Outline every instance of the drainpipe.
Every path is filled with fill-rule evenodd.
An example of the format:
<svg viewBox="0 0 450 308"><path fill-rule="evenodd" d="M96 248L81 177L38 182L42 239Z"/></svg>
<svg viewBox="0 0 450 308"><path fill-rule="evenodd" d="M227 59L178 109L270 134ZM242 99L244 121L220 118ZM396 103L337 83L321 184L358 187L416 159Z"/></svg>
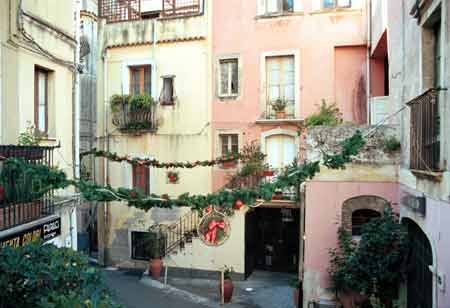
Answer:
<svg viewBox="0 0 450 308"><path fill-rule="evenodd" d="M298 194L300 197L300 232L299 255L299 276L301 281L304 282L304 264L305 230L305 215L306 205L305 201L306 193L306 184L305 182L300 185L300 186L298 190Z"/></svg>
<svg viewBox="0 0 450 308"><path fill-rule="evenodd" d="M81 4L81 0L74 0L75 14L75 31L76 47L75 51L74 90L74 178L79 180L80 176L80 73L78 69L78 66L80 62L80 44L81 30L80 26L81 26L80 18ZM71 222L71 241L72 249L77 250L77 213L76 209L79 202L78 200L75 206L76 207L72 208L70 220Z"/></svg>
<svg viewBox="0 0 450 308"><path fill-rule="evenodd" d="M2 103L2 99L3 91L2 93L3 85L3 58L2 54L3 49L3 45L0 45L0 144L2 143L3 139L2 140L3 124L2 112L3 108Z"/></svg>
<svg viewBox="0 0 450 308"><path fill-rule="evenodd" d="M372 37L372 0L369 0L365 3L367 3L367 34L368 40L367 63L367 87L366 85L367 91L367 112L366 110L367 116L367 123L369 124L373 124L375 123L371 123L371 112L370 108L371 108L370 102L371 96L371 62L370 64L371 59Z"/></svg>
<svg viewBox="0 0 450 308"><path fill-rule="evenodd" d="M108 51L105 47L102 55L103 67L103 93L104 99L103 122L103 150L109 151L110 146L109 145L108 117L108 89L107 85L108 67ZM103 247L102 260L100 260L100 254L99 256L99 260L102 265L106 264L106 259L105 254L107 243L107 236L108 234L107 229L107 225L109 213L109 206L108 202L103 202L103 231L99 228L97 232L102 232ZM104 158L103 171L103 183L108 186L109 183L109 160Z"/></svg>

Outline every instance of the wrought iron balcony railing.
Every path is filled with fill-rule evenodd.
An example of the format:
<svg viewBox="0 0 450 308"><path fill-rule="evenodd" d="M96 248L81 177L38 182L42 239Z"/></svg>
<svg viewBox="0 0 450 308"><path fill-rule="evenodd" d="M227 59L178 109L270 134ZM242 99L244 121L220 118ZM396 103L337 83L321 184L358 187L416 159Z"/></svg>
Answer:
<svg viewBox="0 0 450 308"><path fill-rule="evenodd" d="M149 12L152 12L151 16L160 17L180 16L187 15L196 14L200 13L200 0L99 0L99 15L101 18L105 18L108 23L131 21L146 18Z"/></svg>
<svg viewBox="0 0 450 308"><path fill-rule="evenodd" d="M37 192L42 191L39 186L40 184L33 181L32 176L25 173L18 173L20 176L3 173L4 163L5 159L13 157L21 158L29 163L45 165L49 167L53 167L53 152L56 147L34 146L0 145L0 172L1 176L0 181L0 231L7 229L39 219L54 213L54 203L53 198L55 192L51 191L44 193Z"/></svg>
<svg viewBox="0 0 450 308"><path fill-rule="evenodd" d="M125 133L147 131L151 132L156 131L157 127L156 118L156 104L142 108L131 108L130 104L124 104L117 107L117 110L113 112L112 123L121 131Z"/></svg>

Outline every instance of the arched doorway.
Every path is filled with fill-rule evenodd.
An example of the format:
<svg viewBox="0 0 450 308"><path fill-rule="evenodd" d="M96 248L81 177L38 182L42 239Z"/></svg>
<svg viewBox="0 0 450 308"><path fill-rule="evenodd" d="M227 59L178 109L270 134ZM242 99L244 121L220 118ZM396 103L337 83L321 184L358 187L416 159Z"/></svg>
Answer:
<svg viewBox="0 0 450 308"><path fill-rule="evenodd" d="M410 219L404 219L403 223L407 226L409 243L411 248L409 257L407 279L407 308L429 308L433 307L433 274L429 267L433 265L433 257L432 248L427 236L417 224Z"/></svg>

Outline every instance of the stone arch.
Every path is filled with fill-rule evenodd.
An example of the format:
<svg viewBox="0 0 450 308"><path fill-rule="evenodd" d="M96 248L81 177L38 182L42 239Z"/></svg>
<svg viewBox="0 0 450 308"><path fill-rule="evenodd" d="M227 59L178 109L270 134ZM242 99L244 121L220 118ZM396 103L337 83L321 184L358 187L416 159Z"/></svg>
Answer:
<svg viewBox="0 0 450 308"><path fill-rule="evenodd" d="M367 209L375 211L381 214L384 212L385 205L389 205L389 202L385 199L381 197L377 196L356 196L358 197L353 197L344 201L342 208L342 227L347 231L351 232L352 228L352 215L354 211Z"/></svg>

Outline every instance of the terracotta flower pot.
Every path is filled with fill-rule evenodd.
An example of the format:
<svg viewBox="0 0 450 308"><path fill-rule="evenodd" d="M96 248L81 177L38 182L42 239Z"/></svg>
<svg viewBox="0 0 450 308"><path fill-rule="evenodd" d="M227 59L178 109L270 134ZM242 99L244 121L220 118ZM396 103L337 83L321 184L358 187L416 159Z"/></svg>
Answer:
<svg viewBox="0 0 450 308"><path fill-rule="evenodd" d="M299 303L300 299L299 297L300 293L298 288L295 288L293 291L293 295L294 305L295 307L299 307Z"/></svg>
<svg viewBox="0 0 450 308"><path fill-rule="evenodd" d="M224 282L224 302L226 303L230 302L231 299L233 294L233 289L234 289L232 280L230 279L225 279Z"/></svg>
<svg viewBox="0 0 450 308"><path fill-rule="evenodd" d="M279 119L285 119L286 117L286 113L283 109L283 111L276 111L276 118Z"/></svg>
<svg viewBox="0 0 450 308"><path fill-rule="evenodd" d="M151 274L154 279L159 279L160 277L161 272L163 264L162 260L160 259L151 259L149 263L150 269Z"/></svg>

